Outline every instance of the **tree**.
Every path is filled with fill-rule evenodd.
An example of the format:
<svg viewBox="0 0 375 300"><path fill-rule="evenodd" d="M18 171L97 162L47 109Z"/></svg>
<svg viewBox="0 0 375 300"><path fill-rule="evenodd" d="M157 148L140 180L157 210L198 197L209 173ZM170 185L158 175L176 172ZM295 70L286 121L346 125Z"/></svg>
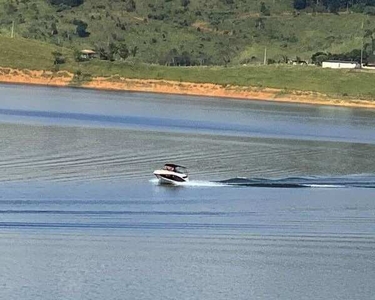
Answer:
<svg viewBox="0 0 375 300"><path fill-rule="evenodd" d="M340 0L330 0L327 6L328 6L329 11L332 13L338 13L339 10L341 5L340 4Z"/></svg>
<svg viewBox="0 0 375 300"><path fill-rule="evenodd" d="M138 46L134 46L130 51L130 52L133 57L135 57L139 49Z"/></svg>
<svg viewBox="0 0 375 300"><path fill-rule="evenodd" d="M57 26L55 22L54 21L51 25L51 35L55 35L58 34Z"/></svg>
<svg viewBox="0 0 375 300"><path fill-rule="evenodd" d="M294 0L293 7L298 10L301 10L306 8L307 4L306 0Z"/></svg>
<svg viewBox="0 0 375 300"><path fill-rule="evenodd" d="M260 11L262 15L266 16L270 16L270 11L269 6L268 8L264 2L261 2L260 7Z"/></svg>
<svg viewBox="0 0 375 300"><path fill-rule="evenodd" d="M203 52L200 52L198 57L198 61L201 66L204 65L208 65L210 62L210 56Z"/></svg>
<svg viewBox="0 0 375 300"><path fill-rule="evenodd" d="M257 18L255 22L256 22L256 23L255 27L259 30L264 29L265 27L264 18Z"/></svg>
<svg viewBox="0 0 375 300"><path fill-rule="evenodd" d="M190 66L191 64L191 60L190 53L186 51L183 51L181 55L179 57L179 62L178 64L182 66Z"/></svg>
<svg viewBox="0 0 375 300"><path fill-rule="evenodd" d="M312 7L315 9L322 7L327 10L333 13L337 13L341 9L347 9L351 8L357 12L367 12L372 13L371 7L375 6L375 0L294 0L293 3L294 8L298 10L304 9L308 7Z"/></svg>
<svg viewBox="0 0 375 300"><path fill-rule="evenodd" d="M125 10L128 12L134 12L136 9L136 4L134 0L127 0L125 3Z"/></svg>
<svg viewBox="0 0 375 300"><path fill-rule="evenodd" d="M322 52L318 52L314 54L313 54L311 58L313 64L321 66L323 61L328 60L331 54Z"/></svg>
<svg viewBox="0 0 375 300"><path fill-rule="evenodd" d="M219 51L219 55L220 55L225 67L231 62L231 49L230 51L229 47L225 47L223 48Z"/></svg>
<svg viewBox="0 0 375 300"><path fill-rule="evenodd" d="M65 59L62 54L63 53L61 53L57 51L53 51L52 54L54 58L54 65L57 65L65 63Z"/></svg>
<svg viewBox="0 0 375 300"><path fill-rule="evenodd" d="M118 46L118 54L121 59L125 60L129 55L129 50L126 44L124 43L120 43Z"/></svg>
<svg viewBox="0 0 375 300"><path fill-rule="evenodd" d="M84 0L49 0L49 2L53 5L57 6L61 6L74 7L79 6L83 4Z"/></svg>
<svg viewBox="0 0 375 300"><path fill-rule="evenodd" d="M287 64L289 61L289 59L287 55L282 55L281 60L281 62Z"/></svg>
<svg viewBox="0 0 375 300"><path fill-rule="evenodd" d="M118 45L112 42L110 44L109 42L108 48L108 52L107 50L108 55L108 59L111 61L114 61L115 59L115 57L118 53Z"/></svg>
<svg viewBox="0 0 375 300"><path fill-rule="evenodd" d="M88 24L80 20L75 20L74 19L73 24L77 26L76 28L76 32L78 36L84 38L84 37L88 37L90 34L91 33L86 31Z"/></svg>
<svg viewBox="0 0 375 300"><path fill-rule="evenodd" d="M9 1L9 0L7 2L3 4L4 11L5 11L7 15L11 15L17 12L18 10L16 6L14 5L13 1Z"/></svg>
<svg viewBox="0 0 375 300"><path fill-rule="evenodd" d="M181 0L181 4L183 7L187 7L190 3L190 0Z"/></svg>
<svg viewBox="0 0 375 300"><path fill-rule="evenodd" d="M95 51L99 54L99 59L104 60L109 60L109 55L106 48L102 45L98 45L95 47Z"/></svg>
<svg viewBox="0 0 375 300"><path fill-rule="evenodd" d="M170 50L166 53L164 58L161 62L168 66L173 66L177 65L176 61L178 58L178 50L174 48Z"/></svg>
<svg viewBox="0 0 375 300"><path fill-rule="evenodd" d="M77 49L75 49L73 55L75 61L77 62L81 62L86 60L86 59L82 57L82 55L81 51L80 51Z"/></svg>

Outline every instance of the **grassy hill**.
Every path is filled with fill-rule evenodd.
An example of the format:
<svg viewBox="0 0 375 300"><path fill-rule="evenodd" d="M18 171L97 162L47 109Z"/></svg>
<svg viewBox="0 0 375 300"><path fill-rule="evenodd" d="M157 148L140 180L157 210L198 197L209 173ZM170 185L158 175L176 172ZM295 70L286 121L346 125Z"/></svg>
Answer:
<svg viewBox="0 0 375 300"><path fill-rule="evenodd" d="M0 0L0 34L9 36L14 21L15 36L38 40L70 49L99 48L108 49L109 43L125 43L130 50L136 49L135 54L128 57L127 61L139 61L149 63L166 64L172 55L188 57L191 64L219 65L258 64L263 61L264 48L267 48L268 58L277 61L299 57L307 61L313 53L320 51L336 53L347 52L361 47L363 34L368 30L373 30L374 16L343 11L338 14L322 13L313 13L306 11L296 13L293 8L293 0L210 0L206 1L194 0L119 0L115 1L103 0L84 1L82 5L70 8L51 5L48 0L35 0L31 2L24 0ZM77 28L80 21L87 25L83 38L78 35ZM269 13L261 12L262 1ZM371 38L367 37L365 43L371 43Z"/></svg>
<svg viewBox="0 0 375 300"><path fill-rule="evenodd" d="M339 70L327 70L316 67L304 67L285 65L261 66L265 47L268 58L278 61L299 57L308 61L312 54L321 51L336 53L348 52L370 43L375 31L371 24L375 21L375 16L343 11L338 14L293 11L292 0L264 0L267 11L261 9L263 1L253 0L209 0L205 2L194 0L115 0L87 0L77 7L54 6L47 0L0 0L0 66L24 69L65 70L78 74L86 74L85 81L94 76L119 76L133 78L166 79L180 81L215 83L225 85L268 87L277 88L287 92L292 90L320 92L331 96L375 99L375 91L373 87L374 73ZM129 51L129 56L124 60L112 56L114 61L96 59L84 62L77 62L74 57L77 49L90 48L107 51L112 45L125 45ZM189 60L195 67L175 67L165 66L177 56ZM65 59L65 63L55 66L53 52L60 52ZM15 38L10 38L13 26Z"/></svg>
<svg viewBox="0 0 375 300"><path fill-rule="evenodd" d="M54 62L54 58L52 54L55 51L61 51L67 59L67 63L70 64L74 63L73 56L73 52L71 49L59 47L45 42L22 38L12 38L4 36L0 36L0 66L23 69L49 70L53 68Z"/></svg>
<svg viewBox="0 0 375 300"><path fill-rule="evenodd" d="M115 80L119 76L128 78L149 79L160 79L201 83L213 83L223 85L266 88L267 87L281 89L282 93L288 93L292 91L310 91L322 93L335 97L346 98L352 98L375 99L375 92L373 85L375 74L367 72L351 70L339 70L323 69L319 67L280 65L262 66L258 65L238 66L219 66L171 67L121 61L114 62L99 60L93 60L85 62L76 62L71 58L64 64L60 65L60 70L66 70L72 73L82 74L86 81L98 76L111 77ZM47 70L55 70L53 52L58 50L68 57L73 55L71 49L59 47L45 43L21 38L0 37L0 67L9 67L22 69Z"/></svg>

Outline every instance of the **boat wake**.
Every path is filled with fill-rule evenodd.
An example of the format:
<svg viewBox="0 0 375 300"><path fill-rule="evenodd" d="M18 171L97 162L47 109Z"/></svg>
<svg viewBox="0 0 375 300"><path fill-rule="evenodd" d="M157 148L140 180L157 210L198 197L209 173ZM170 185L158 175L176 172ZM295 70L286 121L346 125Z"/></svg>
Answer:
<svg viewBox="0 0 375 300"><path fill-rule="evenodd" d="M150 182L156 185L162 185L173 186L192 187L217 187L228 186L228 185L224 183L208 181L192 180L185 182L176 182L172 184L166 184L160 183L158 179L154 178L155 179L151 179Z"/></svg>
<svg viewBox="0 0 375 300"><path fill-rule="evenodd" d="M375 188L375 175L350 175L352 176L334 177L289 177L278 179L256 178L234 178L226 180L218 181L219 183L231 186L265 187L270 188L346 188L350 187L363 188Z"/></svg>
<svg viewBox="0 0 375 300"><path fill-rule="evenodd" d="M248 178L238 177L225 180L215 181L202 181L194 180L174 184L174 186L195 187L226 187L230 186L237 187L253 187L276 188L350 188L375 188L375 175L349 175L351 176L333 177L289 177L276 179L262 178ZM152 179L149 181L155 184L159 184L158 179Z"/></svg>

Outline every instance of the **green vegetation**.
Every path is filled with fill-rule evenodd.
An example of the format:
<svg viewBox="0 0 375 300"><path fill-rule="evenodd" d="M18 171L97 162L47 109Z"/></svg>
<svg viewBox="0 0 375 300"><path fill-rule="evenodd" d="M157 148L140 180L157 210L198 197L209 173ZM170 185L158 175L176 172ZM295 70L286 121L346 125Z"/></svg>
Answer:
<svg viewBox="0 0 375 300"><path fill-rule="evenodd" d="M321 1L311 0L294 0L294 8L299 10L309 8L315 11L327 11L333 13L338 13L341 9L345 9L349 10L349 8L354 11L359 12L365 12L371 14L375 12L374 8L375 2L374 0L325 0Z"/></svg>
<svg viewBox="0 0 375 300"><path fill-rule="evenodd" d="M290 66L286 65L261 66L213 67L180 67L152 66L143 64L139 65L133 65L121 63L111 63L100 61L81 64L81 71L96 76L108 76L108 74L116 74L122 77L131 78L139 78L162 79L187 82L206 83L216 83L224 86L231 85L260 87L264 88L268 87L286 90L313 91L327 94L333 96L347 96L363 98L375 98L375 92L373 85L375 77L373 73L342 70L323 69L318 67Z"/></svg>
<svg viewBox="0 0 375 300"><path fill-rule="evenodd" d="M129 0L85 0L0 0L0 34L10 37L13 26L15 36L38 40L70 49L93 49L103 54L100 59L133 61L165 65L223 65L256 64L262 63L265 48L267 48L269 62L282 62L299 58L308 61L315 52L320 52L336 54L347 53L361 48L363 40L368 57L373 51L375 29L373 25L375 18L370 11L374 7L371 0L352 0L348 1L334 0L339 3L338 14L325 13L332 7L330 0L314 1L302 0L297 3L293 0L145 0L141 1ZM110 52L115 48L126 48L132 55L123 56ZM296 4L300 9L296 10Z"/></svg>
<svg viewBox="0 0 375 300"><path fill-rule="evenodd" d="M291 60L319 62L323 59L332 58L359 60L363 44L365 60L375 55L375 17L371 12L374 4L370 0L366 2L351 1L345 6L345 1L338 0L339 5L333 10L330 0L315 1L273 0L146 0L142 1L128 0L46 0L0 0L0 66L27 69L66 70L75 74L73 84L79 84L97 76L118 76L132 78L147 78L197 82L206 82L228 85L272 87L284 90L314 91L339 96L375 98L373 86L374 74L361 71L324 70L318 67L296 66L285 65ZM98 56L94 59L82 58L79 51L83 49L94 49ZM281 63L271 66L261 66L266 48L268 63Z"/></svg>
<svg viewBox="0 0 375 300"><path fill-rule="evenodd" d="M64 63L59 65L61 70L65 70L74 74L72 85L79 85L90 80L92 77L101 76L108 77L110 81L120 77L146 79L161 79L202 83L216 83L224 86L231 85L248 87L249 86L264 88L268 87L281 89L287 91L297 90L302 91L313 91L323 93L332 96L373 99L375 98L375 91L373 87L374 74L362 71L333 70L316 67L282 65L262 66L257 65L224 67L220 66L173 67L118 61L113 62L98 60L93 60L82 62L77 62L70 58ZM0 37L0 43L4 46L0 48L0 66L24 69L40 69L53 70L57 60L62 56L69 57L73 55L72 51L68 49L20 38L13 39Z"/></svg>
<svg viewBox="0 0 375 300"><path fill-rule="evenodd" d="M55 61L64 58L67 63L68 64L73 62L73 51L66 48L57 47L57 46L42 42L23 38L14 38L12 39L8 37L0 36L0 66L23 69L46 70L52 70Z"/></svg>

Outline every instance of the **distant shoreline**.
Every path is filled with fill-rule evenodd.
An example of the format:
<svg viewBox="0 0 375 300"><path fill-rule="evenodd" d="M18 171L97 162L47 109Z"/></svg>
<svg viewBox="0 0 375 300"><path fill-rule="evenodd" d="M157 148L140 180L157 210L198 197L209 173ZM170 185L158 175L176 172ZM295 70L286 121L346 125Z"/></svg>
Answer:
<svg viewBox="0 0 375 300"><path fill-rule="evenodd" d="M72 73L65 71L56 72L46 71L41 71L21 70L1 67L0 70L0 82L5 83L26 84L63 87L77 87L104 90L143 92L162 93L166 94L187 95L217 97L276 102L280 102L300 104L317 105L335 106L357 108L366 108L375 109L375 101L354 99L349 97L341 99L314 92L298 91L287 91L279 89L269 88L246 87L229 85L223 86L219 84L183 82L158 79L130 79L117 76L107 77L95 77L88 80L77 81Z"/></svg>

